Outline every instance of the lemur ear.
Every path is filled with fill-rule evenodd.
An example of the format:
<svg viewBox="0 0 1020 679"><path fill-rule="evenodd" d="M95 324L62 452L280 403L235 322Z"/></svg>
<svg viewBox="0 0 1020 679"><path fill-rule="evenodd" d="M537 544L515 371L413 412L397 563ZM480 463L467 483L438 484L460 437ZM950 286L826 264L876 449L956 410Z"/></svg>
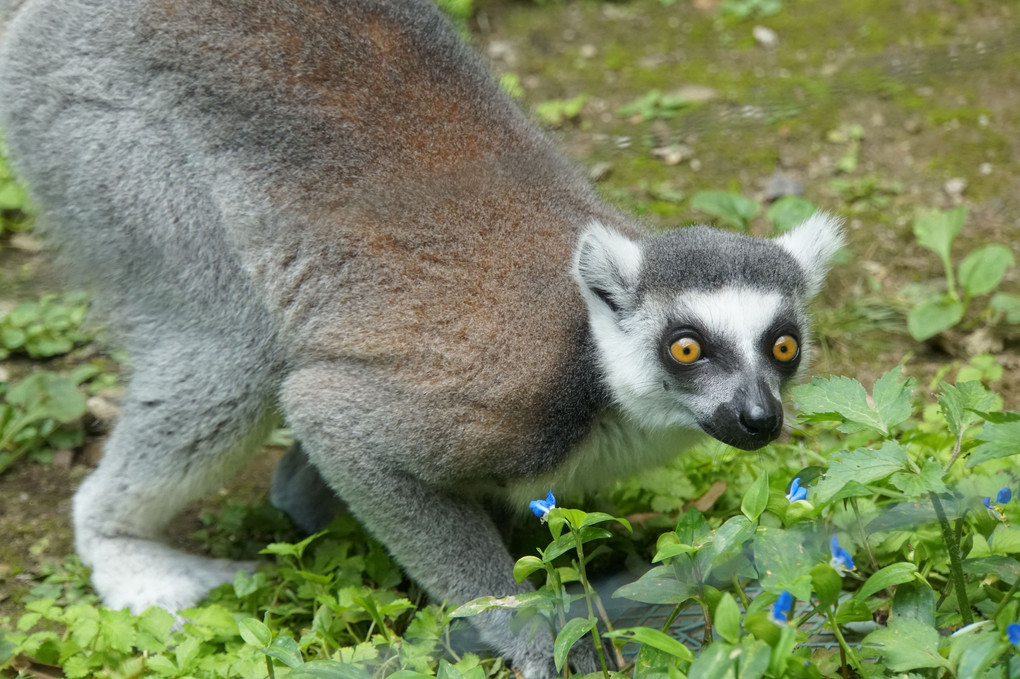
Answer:
<svg viewBox="0 0 1020 679"><path fill-rule="evenodd" d="M642 261L642 253L638 244L616 231L595 221L582 232L575 250L572 273L588 303L593 309L604 308L615 315L634 308L636 304L636 289Z"/></svg>
<svg viewBox="0 0 1020 679"><path fill-rule="evenodd" d="M807 297L814 296L820 290L830 266L832 257L844 245L843 219L819 210L798 226L773 241L790 253L800 265L807 283Z"/></svg>

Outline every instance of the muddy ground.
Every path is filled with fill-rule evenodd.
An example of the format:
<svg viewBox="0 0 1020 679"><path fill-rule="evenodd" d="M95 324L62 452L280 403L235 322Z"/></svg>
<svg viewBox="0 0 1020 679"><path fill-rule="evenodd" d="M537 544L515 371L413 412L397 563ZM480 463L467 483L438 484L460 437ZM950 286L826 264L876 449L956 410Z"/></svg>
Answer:
<svg viewBox="0 0 1020 679"><path fill-rule="evenodd" d="M739 0L599 2L595 0L537 3L494 0L483 3L469 25L471 38L497 73L517 76L523 106L586 95L580 114L550 129L570 157L592 176L607 199L663 228L709 219L688 204L701 189L727 189L764 201L779 187L801 191L806 199L848 218L849 244L817 304L817 333L823 350L814 372L852 375L867 383L899 362L927 388L931 377L945 370L950 377L976 353L991 353L1004 370L994 385L1010 408L1020 408L1020 363L1017 328L982 314L988 296L975 300L963 324L927 343L916 343L906 334L904 316L913 301L941 284L942 268L935 255L917 245L911 226L918 209L967 206L969 220L953 251L958 260L977 244L1006 243L1020 261L1020 6L1009 0L852 0L776 2L778 13L741 19L724 11L770 4ZM69 523L70 496L95 459L94 446L45 464L22 461L0 477L0 618L18 610L13 598L36 580L47 565L72 551ZM59 287L59 277L31 235L0 238L0 310ZM619 114L619 109L654 89L680 95L690 103L666 120ZM57 369L111 350L102 340L66 358L48 363L9 361L1 367L9 378L40 368ZM280 449L267 449L231 489L256 499ZM201 526L198 508L185 514L174 531L177 542L196 544L188 536ZM1020 294L1018 268L1013 268L999 289ZM750 225L753 232L767 234L768 223L760 216ZM202 506L217 506L227 491Z"/></svg>

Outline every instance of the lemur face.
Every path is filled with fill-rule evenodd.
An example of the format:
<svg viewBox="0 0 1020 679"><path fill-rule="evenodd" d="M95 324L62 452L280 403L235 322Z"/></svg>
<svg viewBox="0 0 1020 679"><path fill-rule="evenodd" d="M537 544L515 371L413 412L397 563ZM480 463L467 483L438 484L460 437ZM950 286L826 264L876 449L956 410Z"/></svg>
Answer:
<svg viewBox="0 0 1020 679"><path fill-rule="evenodd" d="M838 222L824 215L817 215L790 234L770 242L699 227L680 229L637 243L597 226L588 231L578 248L574 271L585 297L605 379L616 404L635 421L648 428L695 427L729 445L748 450L758 449L778 437L783 421L781 394L784 386L799 375L810 360L810 332L804 305L819 287L830 257L841 243Z"/></svg>

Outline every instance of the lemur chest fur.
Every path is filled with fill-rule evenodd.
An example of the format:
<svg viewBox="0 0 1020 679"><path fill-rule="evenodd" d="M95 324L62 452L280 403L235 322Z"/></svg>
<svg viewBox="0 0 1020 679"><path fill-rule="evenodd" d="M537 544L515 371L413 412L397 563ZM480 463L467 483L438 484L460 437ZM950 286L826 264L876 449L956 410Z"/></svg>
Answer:
<svg viewBox="0 0 1020 679"><path fill-rule="evenodd" d="M614 407L596 416L588 432L555 469L537 476L513 481L507 488L507 495L513 507L526 507L529 500L541 497L551 488L558 496L575 496L605 487L614 480L628 478L641 470L663 464L706 437L700 430L681 427L655 430L640 427Z"/></svg>

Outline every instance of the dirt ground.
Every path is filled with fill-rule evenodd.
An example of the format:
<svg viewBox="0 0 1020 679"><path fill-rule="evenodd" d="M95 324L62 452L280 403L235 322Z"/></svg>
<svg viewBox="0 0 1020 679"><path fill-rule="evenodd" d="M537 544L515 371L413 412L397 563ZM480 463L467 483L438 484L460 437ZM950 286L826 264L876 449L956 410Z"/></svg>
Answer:
<svg viewBox="0 0 1020 679"><path fill-rule="evenodd" d="M849 0L784 2L778 14L741 19L723 14L717 0L566 1L555 4L494 0L483 3L470 25L472 39L497 74L516 74L525 106L586 95L580 114L551 130L570 157L593 175L605 197L662 228L709 219L688 204L699 189L728 189L764 201L780 187L799 190L811 201L848 218L849 244L817 304L817 333L823 350L814 372L851 375L867 384L899 362L926 390L932 377L948 367L948 377L977 353L991 353L1004 370L994 386L1011 410L1020 407L1019 329L981 315L988 297L975 300L963 324L931 341L919 344L906 335L904 315L918 295L941 284L942 268L935 255L916 245L911 226L918 209L966 206L970 215L953 251L957 261L978 244L1003 243L1020 259L1020 8L1012 0ZM79 451L47 465L21 461L0 477L0 618L17 611L12 598L34 582L45 566L73 551L68 516L72 491L89 470L89 455ZM59 277L31 235L0 238L0 310L58 287ZM692 102L671 118L652 120L618 115L618 110L654 88ZM257 498L280 450L266 449L232 490ZM173 531L180 542L200 526L197 509L186 514ZM1 367L7 376L19 377L43 364L11 361ZM1013 267L999 290L1020 295L1020 269ZM765 234L769 225L758 216L751 231ZM78 354L43 367L65 366L81 358ZM740 8L754 3L731 0L726 5ZM107 351L101 343L86 351Z"/></svg>

